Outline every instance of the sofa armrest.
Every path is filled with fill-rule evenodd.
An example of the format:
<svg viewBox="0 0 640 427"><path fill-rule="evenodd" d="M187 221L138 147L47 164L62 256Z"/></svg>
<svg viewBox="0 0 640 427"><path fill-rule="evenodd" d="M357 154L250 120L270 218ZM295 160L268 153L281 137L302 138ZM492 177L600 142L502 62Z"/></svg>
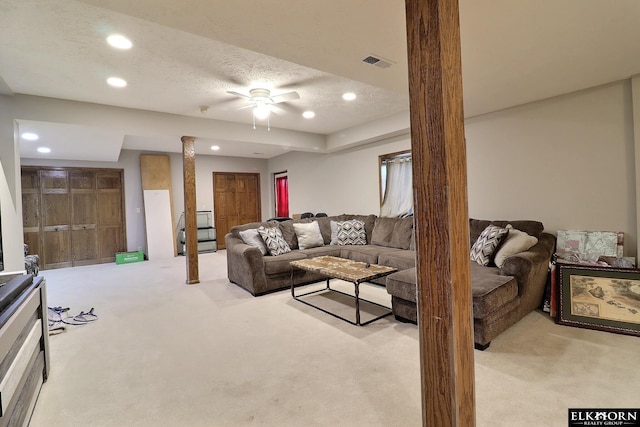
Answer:
<svg viewBox="0 0 640 427"><path fill-rule="evenodd" d="M253 295L257 295L266 291L266 277L264 271L263 255L258 248L246 244L240 239L230 233L225 236L225 241L227 253L227 267L228 279L232 282L237 284L249 291Z"/></svg>
<svg viewBox="0 0 640 427"><path fill-rule="evenodd" d="M528 250L506 258L500 270L501 274L514 277L518 285L518 293L521 299L521 310L531 311L537 308L542 303L548 274L550 260L555 248L555 237L548 233L542 233L538 239L538 243Z"/></svg>

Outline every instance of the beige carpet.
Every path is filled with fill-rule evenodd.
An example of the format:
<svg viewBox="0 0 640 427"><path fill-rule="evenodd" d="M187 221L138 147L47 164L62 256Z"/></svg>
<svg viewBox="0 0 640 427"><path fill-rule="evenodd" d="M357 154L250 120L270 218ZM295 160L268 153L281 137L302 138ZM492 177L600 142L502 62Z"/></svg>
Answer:
<svg viewBox="0 0 640 427"><path fill-rule="evenodd" d="M398 323L391 316L358 328L291 299L288 290L256 298L227 281L225 251L200 255L200 285L185 286L185 258L125 265L109 264L41 272L47 281L49 306L69 306L73 314L93 307L101 319L89 325L69 327L63 334L50 337L51 375L41 392L31 423L31 427L118 426L420 426L421 416L417 326ZM535 311L495 340L485 352L475 351L477 426L566 426L568 407L640 407L640 338L556 325L546 314ZM362 293L375 299L388 298L380 289L365 288Z"/></svg>

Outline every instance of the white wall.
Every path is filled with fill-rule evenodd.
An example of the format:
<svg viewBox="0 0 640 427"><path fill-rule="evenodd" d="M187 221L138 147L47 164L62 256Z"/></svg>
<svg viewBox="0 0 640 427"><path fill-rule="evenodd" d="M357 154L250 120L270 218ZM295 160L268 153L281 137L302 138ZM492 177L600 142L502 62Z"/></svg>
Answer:
<svg viewBox="0 0 640 427"><path fill-rule="evenodd" d="M562 229L625 231L625 252L630 256L635 256L637 239L635 193L635 170L631 89L629 80L545 100L466 120L465 124L467 141L469 210L472 217L510 219L537 219L543 222L547 230L553 232Z"/></svg>
<svg viewBox="0 0 640 427"><path fill-rule="evenodd" d="M368 214L378 214L380 209L378 155L406 150L410 148L409 134L370 144L331 154L320 154L297 152L288 153L269 160L269 182L270 200L273 200L273 174L286 170L288 174L290 215L298 213L309 212L315 213L322 212L332 215L345 213Z"/></svg>
<svg viewBox="0 0 640 427"><path fill-rule="evenodd" d="M611 230L625 232L625 254L632 257L637 255L636 181L632 97L630 80L619 82L545 100L465 120L467 150L469 217L485 219L533 219L542 221L547 231L554 233L560 229ZM275 172L288 170L291 213L326 212L330 215L347 212L362 213L379 213L378 176L378 155L399 151L410 148L409 135L332 154L289 153L269 160L270 188ZM635 125L640 135L640 121Z"/></svg>

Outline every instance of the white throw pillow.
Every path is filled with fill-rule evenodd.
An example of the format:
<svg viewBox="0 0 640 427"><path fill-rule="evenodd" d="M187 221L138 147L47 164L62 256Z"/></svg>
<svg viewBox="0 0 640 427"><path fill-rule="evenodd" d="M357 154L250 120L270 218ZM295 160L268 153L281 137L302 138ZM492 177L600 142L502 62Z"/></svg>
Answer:
<svg viewBox="0 0 640 427"><path fill-rule="evenodd" d="M537 238L529 235L525 232L516 229L509 223L506 228L509 230L506 240L502 244L496 252L494 260L496 266L501 267L507 257L511 256L529 249L535 245L538 241Z"/></svg>
<svg viewBox="0 0 640 427"><path fill-rule="evenodd" d="M265 244L257 229L248 229L238 232L241 238L245 244L258 248L263 255L267 255L268 252Z"/></svg>
<svg viewBox="0 0 640 427"><path fill-rule="evenodd" d="M324 241L317 220L310 223L294 223L293 227L298 240L299 249L302 250L315 247L324 246Z"/></svg>

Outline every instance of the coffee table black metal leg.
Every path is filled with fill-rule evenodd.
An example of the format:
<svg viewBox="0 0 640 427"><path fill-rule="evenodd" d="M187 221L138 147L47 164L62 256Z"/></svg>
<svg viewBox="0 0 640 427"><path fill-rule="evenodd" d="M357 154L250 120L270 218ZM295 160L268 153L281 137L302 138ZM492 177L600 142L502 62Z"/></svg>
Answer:
<svg viewBox="0 0 640 427"><path fill-rule="evenodd" d="M359 295L359 282L354 282L355 288L355 298L356 318L356 325L360 326L360 322Z"/></svg>
<svg viewBox="0 0 640 427"><path fill-rule="evenodd" d="M293 298L295 298L294 287L294 278L293 280L294 274L293 267L290 267L291 271L290 277L291 281L291 294Z"/></svg>
<svg viewBox="0 0 640 427"><path fill-rule="evenodd" d="M331 290L330 286L330 282L331 278L327 278L326 283L326 289Z"/></svg>

